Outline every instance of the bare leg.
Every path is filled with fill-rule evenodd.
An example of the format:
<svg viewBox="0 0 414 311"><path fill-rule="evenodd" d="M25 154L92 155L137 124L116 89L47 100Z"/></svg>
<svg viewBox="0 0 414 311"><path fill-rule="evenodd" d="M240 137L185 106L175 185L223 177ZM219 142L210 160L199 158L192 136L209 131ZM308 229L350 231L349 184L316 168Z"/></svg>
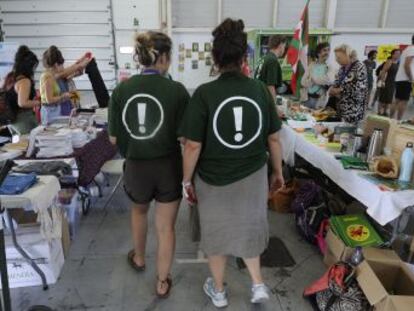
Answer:
<svg viewBox="0 0 414 311"><path fill-rule="evenodd" d="M256 258L244 259L244 261L250 274L253 284L253 285L262 284L263 284L263 280L261 272L260 261L260 257L254 257Z"/></svg>
<svg viewBox="0 0 414 311"><path fill-rule="evenodd" d="M175 251L175 226L180 200L168 203L157 203L157 206L155 219L158 242L157 257L157 267L159 280L166 280L170 273ZM168 288L165 283L158 281L157 284L157 290L159 294L164 294L167 292Z"/></svg>
<svg viewBox="0 0 414 311"><path fill-rule="evenodd" d="M402 119L407 108L408 101L399 101L398 108L397 106L398 111L397 115L397 119L400 120Z"/></svg>
<svg viewBox="0 0 414 311"><path fill-rule="evenodd" d="M147 215L149 204L133 204L131 211L131 220L132 236L134 247L135 252L134 261L138 266L143 266L145 263L145 251L146 247L147 227Z"/></svg>
<svg viewBox="0 0 414 311"><path fill-rule="evenodd" d="M394 118L396 113L396 111L400 101L397 99L391 104L390 109L390 118Z"/></svg>
<svg viewBox="0 0 414 311"><path fill-rule="evenodd" d="M224 280L225 268L227 260L227 256L209 256L208 259L210 270L212 274L213 278L215 282L216 291L220 292L224 291Z"/></svg>
<svg viewBox="0 0 414 311"><path fill-rule="evenodd" d="M386 105L383 103L379 102L378 107L378 114L380 115L384 115L385 113Z"/></svg>

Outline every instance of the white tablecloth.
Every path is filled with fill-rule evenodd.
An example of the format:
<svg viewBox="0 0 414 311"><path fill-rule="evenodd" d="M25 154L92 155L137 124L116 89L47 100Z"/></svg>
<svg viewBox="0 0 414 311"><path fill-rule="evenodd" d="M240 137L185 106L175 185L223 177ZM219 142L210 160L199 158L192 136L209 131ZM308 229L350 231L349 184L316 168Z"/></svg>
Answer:
<svg viewBox="0 0 414 311"><path fill-rule="evenodd" d="M391 192L393 191L381 191L378 186L359 176L360 171L352 170L345 170L340 162L334 158L335 154L307 141L302 135L296 132L288 126L284 125L280 133L282 142L283 154L283 158L286 163L293 166L295 152L311 164L319 169L345 191L367 207L367 213L381 225L384 225L399 217L406 208L414 205L414 191L412 190Z"/></svg>

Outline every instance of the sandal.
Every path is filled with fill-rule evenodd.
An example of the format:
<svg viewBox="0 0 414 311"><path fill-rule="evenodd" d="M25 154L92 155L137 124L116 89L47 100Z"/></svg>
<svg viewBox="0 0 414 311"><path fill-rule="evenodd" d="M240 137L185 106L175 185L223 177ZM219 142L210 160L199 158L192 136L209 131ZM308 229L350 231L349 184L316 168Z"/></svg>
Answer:
<svg viewBox="0 0 414 311"><path fill-rule="evenodd" d="M134 260L135 252L135 250L130 250L127 257L128 263L134 270L138 272L142 272L145 271L145 267L146 268L145 264L141 266L137 265Z"/></svg>
<svg viewBox="0 0 414 311"><path fill-rule="evenodd" d="M156 296L161 299L167 299L170 294L171 289L173 284L172 283L172 279L170 275L164 280L160 280L158 276L157 279L157 281L164 285L168 286L168 287L167 291L163 294L160 294L158 291L158 283L156 286Z"/></svg>

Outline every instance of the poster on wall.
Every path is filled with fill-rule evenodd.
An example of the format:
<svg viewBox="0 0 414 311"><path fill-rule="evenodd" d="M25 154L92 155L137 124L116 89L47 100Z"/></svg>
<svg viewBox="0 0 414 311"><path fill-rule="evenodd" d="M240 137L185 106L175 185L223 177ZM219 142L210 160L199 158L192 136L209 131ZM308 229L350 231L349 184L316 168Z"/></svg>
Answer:
<svg viewBox="0 0 414 311"><path fill-rule="evenodd" d="M181 52L181 53L185 51L185 45L186 44L183 43L179 44L179 52Z"/></svg>
<svg viewBox="0 0 414 311"><path fill-rule="evenodd" d="M207 58L206 56L206 61L205 62L206 66L212 66L212 59L209 55Z"/></svg>
<svg viewBox="0 0 414 311"><path fill-rule="evenodd" d="M206 42L204 45L204 51L206 52L210 52L212 48L212 47L210 42Z"/></svg>
<svg viewBox="0 0 414 311"><path fill-rule="evenodd" d="M191 58L192 56L192 50L191 49L187 49L186 52L186 58Z"/></svg>
<svg viewBox="0 0 414 311"><path fill-rule="evenodd" d="M205 60L205 52L199 52L199 60Z"/></svg>
<svg viewBox="0 0 414 311"><path fill-rule="evenodd" d="M199 43L195 42L193 42L192 45L192 51L194 52L198 52L199 50Z"/></svg>
<svg viewBox="0 0 414 311"><path fill-rule="evenodd" d="M184 72L185 68L185 67L184 63L182 63L178 65L178 71L180 72Z"/></svg>
<svg viewBox="0 0 414 311"><path fill-rule="evenodd" d="M192 69L194 70L198 69L199 65L198 60L192 60Z"/></svg>
<svg viewBox="0 0 414 311"><path fill-rule="evenodd" d="M386 61L391 54L391 51L395 49L399 49L400 47L400 45L392 44L388 44L386 45L380 45L378 46L378 50L377 61L380 63L382 63Z"/></svg>
<svg viewBox="0 0 414 311"><path fill-rule="evenodd" d="M180 53L179 56L179 63L184 63L185 61L185 55Z"/></svg>
<svg viewBox="0 0 414 311"><path fill-rule="evenodd" d="M378 50L378 46L365 46L364 55L366 56L372 51L376 51Z"/></svg>

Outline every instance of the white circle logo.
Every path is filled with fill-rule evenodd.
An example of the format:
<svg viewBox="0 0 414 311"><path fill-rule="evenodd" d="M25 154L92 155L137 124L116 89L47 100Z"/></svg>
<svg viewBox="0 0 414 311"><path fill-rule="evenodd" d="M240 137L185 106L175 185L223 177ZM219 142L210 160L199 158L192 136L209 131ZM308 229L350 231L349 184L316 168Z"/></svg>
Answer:
<svg viewBox="0 0 414 311"><path fill-rule="evenodd" d="M220 104L215 113L213 119L213 130L216 137L223 145L231 149L240 149L244 148L248 146L256 140L260 134L262 129L262 113L260 108L258 104L253 100L247 97L241 96L234 96L225 100ZM243 102L243 104L237 104L232 107L234 119L235 134L233 136L233 141L230 142L225 140L218 130L218 120L221 112L227 105L232 104L237 101L238 102ZM238 143L242 142L246 138L243 132L243 116L244 108L246 108L246 104L246 103L250 106L252 106L257 113L258 117L258 123L257 128L251 138L245 142L241 144L234 144L234 142Z"/></svg>
<svg viewBox="0 0 414 311"><path fill-rule="evenodd" d="M123 110L122 116L122 120L125 128L132 138L138 140L145 140L153 138L158 132L162 126L164 121L164 111L162 106L158 99L151 95L147 94L137 94L128 99ZM129 112L128 110L131 105L136 105L136 111L138 127L138 131L134 131L134 129L128 124L127 120L127 116L132 112L133 106L131 108ZM159 120L155 122L155 125L152 130L148 125L148 115L149 111L153 110L154 106L158 111L157 116L159 113ZM141 103L139 99L144 99Z"/></svg>

